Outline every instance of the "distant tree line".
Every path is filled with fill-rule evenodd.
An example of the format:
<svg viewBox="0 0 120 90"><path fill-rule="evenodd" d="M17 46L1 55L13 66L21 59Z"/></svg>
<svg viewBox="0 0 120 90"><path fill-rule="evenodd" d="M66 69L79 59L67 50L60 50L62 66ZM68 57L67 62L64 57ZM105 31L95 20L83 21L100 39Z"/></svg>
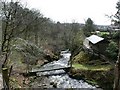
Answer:
<svg viewBox="0 0 120 90"><path fill-rule="evenodd" d="M31 10L25 7L19 2L14 1L12 0L9 2L3 0L2 2L1 2L3 6L2 9L2 15L1 13L2 19L2 37L1 50L5 57L4 64L7 63L7 60L11 50L11 48L14 43L15 38L21 38L28 41L33 43L39 47L49 48L52 51L57 53L58 52L65 49L70 49L73 53L76 49L76 52L81 46L83 37L84 37L82 29L81 31L81 27L77 22L69 23L62 23L58 22L56 23L50 19L46 17L39 11L35 9L33 9Z"/></svg>

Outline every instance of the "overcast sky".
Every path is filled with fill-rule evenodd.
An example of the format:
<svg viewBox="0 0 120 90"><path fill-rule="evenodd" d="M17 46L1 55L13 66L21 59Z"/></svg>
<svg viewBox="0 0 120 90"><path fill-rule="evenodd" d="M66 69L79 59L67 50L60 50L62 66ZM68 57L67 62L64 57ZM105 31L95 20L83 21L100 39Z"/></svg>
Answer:
<svg viewBox="0 0 120 90"><path fill-rule="evenodd" d="M23 0L26 2L27 2L27 6L30 8L35 8L40 10L43 15L47 17L53 19L51 20L58 22L56 21L65 22L72 22L74 20L79 23L84 23L87 18L89 17L93 20L95 24L102 25L109 25L110 23L110 19L104 15L111 15L116 13L116 4L118 0L25 0L27 1Z"/></svg>

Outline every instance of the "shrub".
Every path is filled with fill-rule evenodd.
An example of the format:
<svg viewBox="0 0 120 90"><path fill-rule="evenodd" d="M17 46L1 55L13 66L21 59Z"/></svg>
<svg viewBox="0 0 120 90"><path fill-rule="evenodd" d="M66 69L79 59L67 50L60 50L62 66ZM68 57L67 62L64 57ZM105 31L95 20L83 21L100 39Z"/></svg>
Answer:
<svg viewBox="0 0 120 90"><path fill-rule="evenodd" d="M111 41L108 46L106 50L106 52L107 52L109 57L114 60L118 59L117 58L118 48L118 46L115 42Z"/></svg>
<svg viewBox="0 0 120 90"><path fill-rule="evenodd" d="M22 62L25 62L26 64L30 63L28 64L32 64L31 65L36 63L37 62L36 59L37 61L40 57L44 56L44 50L43 50L34 44L29 42L26 40L20 38L16 38L16 40L13 44L13 50L17 51L18 52L23 56L24 56L24 61Z"/></svg>

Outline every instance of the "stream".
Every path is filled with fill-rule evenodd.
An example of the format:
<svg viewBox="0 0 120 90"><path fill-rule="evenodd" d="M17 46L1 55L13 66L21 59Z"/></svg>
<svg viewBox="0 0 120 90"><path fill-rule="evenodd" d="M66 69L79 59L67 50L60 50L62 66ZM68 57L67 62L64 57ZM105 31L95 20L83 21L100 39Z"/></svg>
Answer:
<svg viewBox="0 0 120 90"><path fill-rule="evenodd" d="M93 86L82 80L79 80L68 77L70 76L62 69L58 70L48 71L43 72L39 72L38 71L37 76L42 76L47 75L48 79L48 80L50 83L54 83L56 86L56 88L87 88L94 89L98 87L94 86ZM68 63L70 59L71 53L67 51L62 51L61 54L62 57L57 61L54 61L45 65L41 68L39 69L43 69L48 68L50 69L51 68L65 66L63 67L68 67Z"/></svg>

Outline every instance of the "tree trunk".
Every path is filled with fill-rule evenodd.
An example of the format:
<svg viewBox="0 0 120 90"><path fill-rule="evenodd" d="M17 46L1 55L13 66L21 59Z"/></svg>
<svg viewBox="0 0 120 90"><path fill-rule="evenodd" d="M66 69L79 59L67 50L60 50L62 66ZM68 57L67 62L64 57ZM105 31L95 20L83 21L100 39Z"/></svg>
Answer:
<svg viewBox="0 0 120 90"><path fill-rule="evenodd" d="M120 35L119 36L119 40L118 47L119 49L117 61L115 67L115 74L114 85L113 89L114 87L114 90L120 90ZM118 32L120 33L120 31Z"/></svg>
<svg viewBox="0 0 120 90"><path fill-rule="evenodd" d="M26 29L25 32L24 39L27 40L28 33Z"/></svg>
<svg viewBox="0 0 120 90"><path fill-rule="evenodd" d="M35 32L35 44L38 45L38 34L39 33Z"/></svg>
<svg viewBox="0 0 120 90"><path fill-rule="evenodd" d="M120 63L118 62L116 62L115 69L115 73L114 86L114 90L120 90L120 72L119 67Z"/></svg>
<svg viewBox="0 0 120 90"><path fill-rule="evenodd" d="M3 82L3 86L5 89L6 90L8 89L9 90L9 80L8 69L2 66L2 70Z"/></svg>

